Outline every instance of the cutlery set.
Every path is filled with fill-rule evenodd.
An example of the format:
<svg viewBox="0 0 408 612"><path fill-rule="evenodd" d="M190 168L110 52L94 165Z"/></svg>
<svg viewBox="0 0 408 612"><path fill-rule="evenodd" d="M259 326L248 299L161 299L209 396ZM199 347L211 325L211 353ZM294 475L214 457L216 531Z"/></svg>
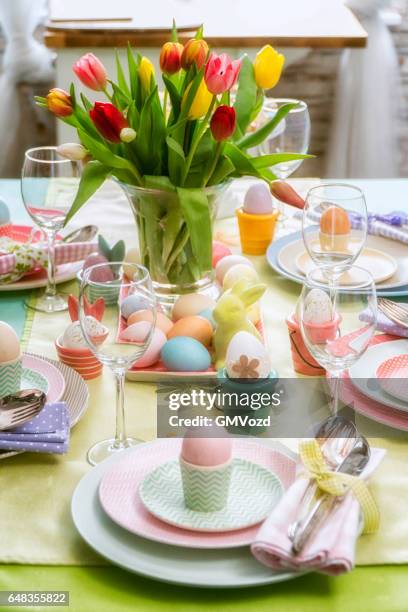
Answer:
<svg viewBox="0 0 408 612"><path fill-rule="evenodd" d="M41 411L45 404L46 400L46 394L37 389L26 389L11 395L6 396L0 399L0 431L12 429L16 428L33 419Z"/></svg>

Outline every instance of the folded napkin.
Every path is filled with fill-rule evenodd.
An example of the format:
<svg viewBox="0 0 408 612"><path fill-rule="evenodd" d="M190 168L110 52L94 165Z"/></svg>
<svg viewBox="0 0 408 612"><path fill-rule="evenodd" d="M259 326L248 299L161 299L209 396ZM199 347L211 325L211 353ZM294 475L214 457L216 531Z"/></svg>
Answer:
<svg viewBox="0 0 408 612"><path fill-rule="evenodd" d="M294 555L291 550L291 542L288 537L287 533L289 525L296 520L299 515L301 501L308 484L308 479L300 475L289 488L271 514L262 525L251 547L252 553L257 560L275 570L286 570L302 572L317 571L330 575L336 575L349 571L354 567L355 557L355 545L360 532L360 505L350 491L331 513L316 534L312 535L300 554ZM365 479L377 468L386 453L384 449L372 449L371 459L360 477Z"/></svg>
<svg viewBox="0 0 408 612"><path fill-rule="evenodd" d="M70 431L70 427L67 406L65 402L58 402L51 404L46 404L41 412L30 421L12 430L4 431L0 431L0 450L21 450L34 452L62 454L67 452L69 443Z"/></svg>
<svg viewBox="0 0 408 612"><path fill-rule="evenodd" d="M4 237L0 239L0 282L5 283L15 282L27 274L38 268L46 268L48 264L47 247L39 243L29 243L23 244ZM83 260L91 253L98 250L97 242L94 241L90 242L66 243L56 243L55 248L55 264L59 265Z"/></svg>
<svg viewBox="0 0 408 612"><path fill-rule="evenodd" d="M391 335L396 336L408 338L408 328L400 326L389 319L385 314L378 310L377 324L376 329L384 332ZM362 321L371 323L372 319L372 315L371 311L367 310L361 313L360 318ZM407 309L407 315L408 313L408 307Z"/></svg>

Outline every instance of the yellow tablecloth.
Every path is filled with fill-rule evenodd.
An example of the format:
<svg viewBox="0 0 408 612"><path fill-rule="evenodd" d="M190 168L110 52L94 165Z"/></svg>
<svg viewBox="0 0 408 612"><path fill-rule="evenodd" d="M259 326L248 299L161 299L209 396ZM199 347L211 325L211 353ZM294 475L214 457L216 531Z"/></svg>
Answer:
<svg viewBox="0 0 408 612"><path fill-rule="evenodd" d="M7 563L77 565L104 564L103 560L84 544L76 532L70 516L70 501L74 488L81 477L90 467L86 461L86 451L94 443L111 435L114 430L114 388L112 374L105 368L103 376L89 383L91 398L85 418L73 429L69 454L60 457L24 454L0 462L0 509L1 541L0 562ZM380 532L374 535L362 537L358 544L357 564L408 563L408 474L406 468L408 457L407 437L402 435L400 440L380 439L375 443L388 449L387 457L372 480L372 489L378 501L382 517ZM269 268L263 257L252 258L262 279L269 287L263 301L263 312L267 339L271 348L272 363L282 377L293 377L285 315L292 311L299 293L299 287L281 278ZM96 219L104 235L111 241L123 236L129 245L134 243L134 223L125 199L116 187L108 186L76 218L76 226ZM155 386L147 383L127 383L127 416L129 433L145 440L153 439L155 434ZM31 352L56 358L54 341L68 322L68 314L49 316L35 313L27 348ZM219 226L223 231L235 231L235 219L221 219ZM63 291L76 290L75 281ZM378 437L378 426L372 429ZM364 427L370 425L365 419Z"/></svg>

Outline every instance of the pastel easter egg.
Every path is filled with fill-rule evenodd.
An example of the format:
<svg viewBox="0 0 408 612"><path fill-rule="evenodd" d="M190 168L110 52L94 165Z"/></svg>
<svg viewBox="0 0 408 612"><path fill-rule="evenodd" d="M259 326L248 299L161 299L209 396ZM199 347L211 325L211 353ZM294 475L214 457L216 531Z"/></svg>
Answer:
<svg viewBox="0 0 408 612"><path fill-rule="evenodd" d="M129 318L131 314L138 311L147 309L149 305L148 300L141 295L131 294L124 299L121 304L121 313L124 318L127 319Z"/></svg>
<svg viewBox="0 0 408 612"><path fill-rule="evenodd" d="M213 331L212 325L206 318L195 315L184 317L175 322L171 329L166 336L170 339L179 336L186 336L194 338L205 345L209 345L211 342Z"/></svg>
<svg viewBox="0 0 408 612"><path fill-rule="evenodd" d="M234 335L228 346L226 354L225 365L227 373L230 378L251 379L268 378L271 369L270 358L267 350L260 340L253 335L245 331L241 331Z"/></svg>
<svg viewBox="0 0 408 612"><path fill-rule="evenodd" d="M180 296L174 305L172 313L172 318L174 322L181 318L188 316L196 315L201 311L207 308L215 308L215 301L210 297L206 295L198 293L193 293Z"/></svg>
<svg viewBox="0 0 408 612"><path fill-rule="evenodd" d="M259 282L259 278L257 273L253 267L249 266L245 263L246 264L238 264L230 268L227 272L224 277L223 284L223 290L225 291L230 288L238 281L244 279L251 283L255 283Z"/></svg>
<svg viewBox="0 0 408 612"><path fill-rule="evenodd" d="M134 367L140 368L144 368L152 366L159 360L161 350L167 340L166 336L162 330L155 328L152 335L148 348L142 357L134 363ZM141 343L145 341L151 329L151 323L147 321L140 321L129 326L121 335L121 339L136 343Z"/></svg>
<svg viewBox="0 0 408 612"><path fill-rule="evenodd" d="M346 235L350 233L351 229L351 223L347 211L339 206L330 206L322 213L320 221L320 228L323 233L330 235Z"/></svg>
<svg viewBox="0 0 408 612"><path fill-rule="evenodd" d="M207 370L211 364L211 358L207 349L196 338L177 336L167 341L164 345L161 351L161 358L166 368L171 371L180 371L184 372L203 371Z"/></svg>
<svg viewBox="0 0 408 612"><path fill-rule="evenodd" d="M323 324L332 320L332 304L329 295L321 289L317 288L313 288L307 295L304 301L304 313L303 318L306 323L319 324Z"/></svg>
<svg viewBox="0 0 408 612"><path fill-rule="evenodd" d="M206 318L210 323L213 329L215 329L216 325L215 318L214 320L213 313L214 309L212 308L208 308L201 311L198 314L198 316Z"/></svg>
<svg viewBox="0 0 408 612"><path fill-rule="evenodd" d="M6 322L0 321L0 363L5 363L9 361L12 361L18 358L20 354L20 346L19 339L14 329L8 324Z"/></svg>
<svg viewBox="0 0 408 612"><path fill-rule="evenodd" d="M262 181L251 186L246 193L243 206L244 212L256 215L269 214L273 212L273 201L271 193L267 185Z"/></svg>
<svg viewBox="0 0 408 612"><path fill-rule="evenodd" d="M194 428L191 435L186 435L183 440L181 451L181 456L183 460L193 465L210 467L224 464L231 459L232 453L232 442L231 438L222 438L216 437L208 438L196 436Z"/></svg>
<svg viewBox="0 0 408 612"><path fill-rule="evenodd" d="M252 262L247 258L243 256L239 255L230 255L221 259L217 264L215 268L215 272L217 281L221 286L223 283L224 277L228 270L232 267L238 264L245 264L249 266L253 266Z"/></svg>
<svg viewBox="0 0 408 612"><path fill-rule="evenodd" d="M151 310L147 310L143 309L135 312L130 315L127 321L127 325L131 325L140 321L144 321L153 322L153 313ZM167 316L160 312L157 312L155 326L163 331L167 335L170 330L173 326L173 323Z"/></svg>
<svg viewBox="0 0 408 612"><path fill-rule="evenodd" d="M130 279L133 277L133 270L132 265L126 265L129 264L141 264L141 259L139 249L135 247L128 250L125 256L123 266L123 270L126 276Z"/></svg>
<svg viewBox="0 0 408 612"><path fill-rule="evenodd" d="M10 221L10 212L8 207L6 203L2 200L0 200L0 225L4 225L9 223Z"/></svg>
<svg viewBox="0 0 408 612"><path fill-rule="evenodd" d="M222 243L217 241L213 241L212 246L212 267L215 268L216 264L223 258L232 254L230 249L225 245Z"/></svg>

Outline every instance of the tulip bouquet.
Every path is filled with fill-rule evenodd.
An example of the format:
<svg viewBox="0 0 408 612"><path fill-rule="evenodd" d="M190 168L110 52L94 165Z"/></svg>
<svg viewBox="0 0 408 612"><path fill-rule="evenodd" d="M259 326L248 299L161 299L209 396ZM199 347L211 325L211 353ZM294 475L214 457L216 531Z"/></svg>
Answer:
<svg viewBox="0 0 408 612"><path fill-rule="evenodd" d="M136 217L142 261L148 268L154 281L175 292L188 285L191 291L198 282L201 289L211 270L212 223L217 192L230 178L249 175L271 182L276 179L271 168L281 162L308 157L295 152L254 157L248 152L265 140L294 105L288 103L258 129L250 129L263 105L265 90L274 87L279 80L285 58L270 46L263 47L252 64L247 56L234 61L227 55L210 52L201 27L195 37L183 45L177 41L177 29L173 28L172 39L163 45L160 56L160 68L164 91L160 93L152 62L127 47L127 75L118 54L116 58L116 81L110 80L102 63L92 54L84 55L73 67L75 74L86 87L103 93L108 100L91 103L85 95L77 96L73 84L68 92L54 87L45 98L37 98L37 103L47 108L63 121L76 128L80 143L60 145L60 153L75 160L86 159L77 196L67 217L67 221L83 206L109 176L115 177L125 188Z"/></svg>

